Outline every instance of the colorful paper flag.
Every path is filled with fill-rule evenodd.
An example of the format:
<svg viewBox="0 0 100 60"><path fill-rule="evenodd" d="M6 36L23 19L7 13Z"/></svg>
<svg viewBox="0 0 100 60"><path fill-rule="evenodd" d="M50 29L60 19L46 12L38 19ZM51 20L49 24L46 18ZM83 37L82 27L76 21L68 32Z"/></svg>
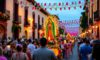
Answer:
<svg viewBox="0 0 100 60"><path fill-rule="evenodd" d="M40 6L40 3L37 3L38 6Z"/></svg>
<svg viewBox="0 0 100 60"><path fill-rule="evenodd" d="M36 7L34 6L33 5L32 10L36 10Z"/></svg>
<svg viewBox="0 0 100 60"><path fill-rule="evenodd" d="M61 6L61 3L59 3L59 6Z"/></svg>
<svg viewBox="0 0 100 60"><path fill-rule="evenodd" d="M62 8L59 9L62 10Z"/></svg>
<svg viewBox="0 0 100 60"><path fill-rule="evenodd" d="M49 6L51 6L51 3L49 3Z"/></svg>
<svg viewBox="0 0 100 60"><path fill-rule="evenodd" d="M70 7L68 7L68 10L70 10Z"/></svg>
<svg viewBox="0 0 100 60"><path fill-rule="evenodd" d="M46 3L44 3L44 6L46 6Z"/></svg>
<svg viewBox="0 0 100 60"><path fill-rule="evenodd" d="M75 2L72 2L72 6L74 3Z"/></svg>
<svg viewBox="0 0 100 60"><path fill-rule="evenodd" d="M79 7L82 8L82 6Z"/></svg>
<svg viewBox="0 0 100 60"><path fill-rule="evenodd" d="M79 1L79 4L81 4L81 1Z"/></svg>
<svg viewBox="0 0 100 60"><path fill-rule="evenodd" d="M68 5L68 2L66 2L66 5Z"/></svg>
<svg viewBox="0 0 100 60"><path fill-rule="evenodd" d="M52 8L49 9L52 10Z"/></svg>

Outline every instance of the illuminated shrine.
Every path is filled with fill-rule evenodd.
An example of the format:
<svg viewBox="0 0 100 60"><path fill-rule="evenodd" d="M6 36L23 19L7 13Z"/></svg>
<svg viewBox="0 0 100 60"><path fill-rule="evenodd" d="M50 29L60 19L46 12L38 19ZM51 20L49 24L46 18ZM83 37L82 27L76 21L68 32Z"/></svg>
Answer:
<svg viewBox="0 0 100 60"><path fill-rule="evenodd" d="M43 28L44 32L44 36L49 40L47 41L51 41L55 40L56 36L58 36L59 35L58 28L59 30L58 26L59 28L58 22L58 18L56 16L52 15L51 15L49 16L48 16L44 22Z"/></svg>

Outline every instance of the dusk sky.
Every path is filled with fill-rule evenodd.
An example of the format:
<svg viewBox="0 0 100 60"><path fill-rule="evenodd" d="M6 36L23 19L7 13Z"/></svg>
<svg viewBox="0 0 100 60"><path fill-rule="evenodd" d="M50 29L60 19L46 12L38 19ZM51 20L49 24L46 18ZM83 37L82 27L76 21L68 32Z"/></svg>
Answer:
<svg viewBox="0 0 100 60"><path fill-rule="evenodd" d="M38 3L43 3L43 4L45 3L49 5L50 2L52 6L52 4L56 3L56 4L59 4L59 3L64 3L65 6L67 1L68 2L68 6L66 6L66 10L62 9L61 11L60 8L57 8L57 10L55 10L55 8L52 8L52 10L50 10L50 8L47 8L47 10L50 14L54 14L57 15L59 17L60 21L63 21L64 22L66 21L66 22L69 22L73 20L73 21L79 21L81 15L81 12L83 12L84 0L36 0L36 2L38 2ZM70 24L68 25L68 24L65 24L66 30L67 32L71 33L72 35L73 33L78 33L78 28L77 27L79 27L79 24L74 24L74 23L70 25ZM47 5L42 7L49 7ZM78 2L81 1L81 4L79 4ZM72 2L74 2L74 4L72 5ZM79 7L79 6L82 6L82 8ZM67 8L70 7L70 10ZM76 5L75 5L75 2L76 2ZM76 9L73 8L76 7ZM73 30L74 27L75 29ZM68 28L70 28L69 30ZM72 27L72 30L71 27ZM60 7L58 6L58 7ZM76 28L75 28L76 27ZM71 29L71 30L70 29Z"/></svg>

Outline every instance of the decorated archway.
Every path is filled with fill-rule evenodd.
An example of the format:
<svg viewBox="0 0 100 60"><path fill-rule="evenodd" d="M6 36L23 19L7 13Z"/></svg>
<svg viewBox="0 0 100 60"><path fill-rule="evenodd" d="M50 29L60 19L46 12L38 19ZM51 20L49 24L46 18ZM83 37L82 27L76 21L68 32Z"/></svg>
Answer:
<svg viewBox="0 0 100 60"><path fill-rule="evenodd" d="M58 33L58 28L59 24L58 26L58 21L57 17L52 15L53 16L48 16L44 22L43 28L45 36L44 34L44 36L50 41L51 40L55 40L56 36L58 36L59 32Z"/></svg>

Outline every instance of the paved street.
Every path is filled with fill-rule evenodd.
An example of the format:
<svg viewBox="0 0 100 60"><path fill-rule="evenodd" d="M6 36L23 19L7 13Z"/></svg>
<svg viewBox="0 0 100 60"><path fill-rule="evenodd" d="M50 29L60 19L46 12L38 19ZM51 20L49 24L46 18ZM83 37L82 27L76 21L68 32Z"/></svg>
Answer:
<svg viewBox="0 0 100 60"><path fill-rule="evenodd" d="M73 54L71 55L70 56L68 59L63 59L66 60L78 60L78 51L77 50L78 46L77 48L77 43L76 43L73 49Z"/></svg>

